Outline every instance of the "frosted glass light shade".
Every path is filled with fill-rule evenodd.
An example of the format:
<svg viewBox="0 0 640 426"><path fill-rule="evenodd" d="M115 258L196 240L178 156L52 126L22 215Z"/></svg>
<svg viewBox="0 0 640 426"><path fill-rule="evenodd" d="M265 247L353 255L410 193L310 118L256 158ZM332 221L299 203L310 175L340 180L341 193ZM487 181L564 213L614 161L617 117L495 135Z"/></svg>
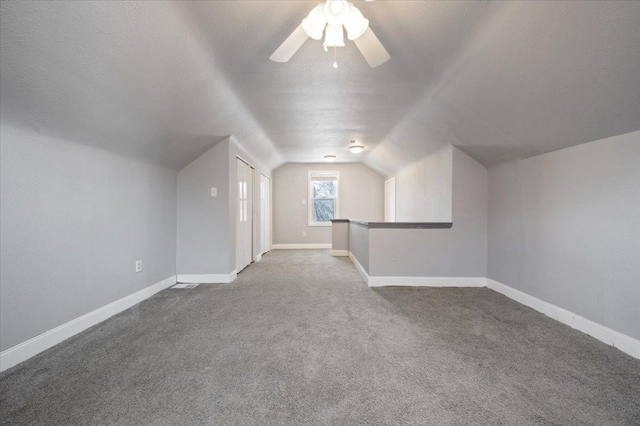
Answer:
<svg viewBox="0 0 640 426"><path fill-rule="evenodd" d="M320 40L322 36L326 23L323 12L324 8L324 4L319 4L313 8L306 18L302 20L302 26L306 34L310 37L316 40Z"/></svg>
<svg viewBox="0 0 640 426"><path fill-rule="evenodd" d="M324 160L328 162L332 162L336 160L336 156L334 155L325 155L324 158Z"/></svg>
<svg viewBox="0 0 640 426"><path fill-rule="evenodd" d="M351 145L349 148L350 151L355 154L361 153L364 149L364 146L360 145Z"/></svg>
<svg viewBox="0 0 640 426"><path fill-rule="evenodd" d="M346 18L344 22L344 26L347 32L348 40L354 40L362 36L367 29L369 25L369 20L365 18L359 10L354 5L350 3L349 6L349 13Z"/></svg>
<svg viewBox="0 0 640 426"><path fill-rule="evenodd" d="M330 47L345 47L344 38L343 27L340 25L336 26L332 25L327 25L325 32L325 46Z"/></svg>

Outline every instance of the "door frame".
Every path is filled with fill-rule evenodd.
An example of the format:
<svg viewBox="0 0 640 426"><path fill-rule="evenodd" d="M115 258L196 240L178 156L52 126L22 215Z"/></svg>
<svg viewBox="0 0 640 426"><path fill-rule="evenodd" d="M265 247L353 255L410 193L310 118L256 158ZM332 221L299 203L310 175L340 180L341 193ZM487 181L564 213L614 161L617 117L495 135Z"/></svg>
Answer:
<svg viewBox="0 0 640 426"><path fill-rule="evenodd" d="M396 217L397 210L396 203L397 199L396 194L396 179L397 178L393 177L385 181L384 186L384 222L396 222ZM393 220L389 220L390 215L388 211L388 197L387 184L391 183L393 184Z"/></svg>
<svg viewBox="0 0 640 426"><path fill-rule="evenodd" d="M272 222L271 217L271 178L264 173L260 173L260 186L261 190L260 205L260 256L265 253L271 250L272 242L272 231L271 227ZM262 193L263 177L265 180L265 188L266 194L264 198L264 206L263 204ZM266 241L262 240L265 235L267 236Z"/></svg>

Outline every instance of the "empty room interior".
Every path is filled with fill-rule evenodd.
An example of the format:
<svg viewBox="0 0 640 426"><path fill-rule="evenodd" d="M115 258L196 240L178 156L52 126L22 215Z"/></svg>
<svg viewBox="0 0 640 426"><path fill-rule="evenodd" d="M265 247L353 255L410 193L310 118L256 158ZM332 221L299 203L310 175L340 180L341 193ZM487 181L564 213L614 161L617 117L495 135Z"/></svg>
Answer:
<svg viewBox="0 0 640 426"><path fill-rule="evenodd" d="M0 5L0 425L598 425L640 425L640 1L591 1L4 1Z"/></svg>

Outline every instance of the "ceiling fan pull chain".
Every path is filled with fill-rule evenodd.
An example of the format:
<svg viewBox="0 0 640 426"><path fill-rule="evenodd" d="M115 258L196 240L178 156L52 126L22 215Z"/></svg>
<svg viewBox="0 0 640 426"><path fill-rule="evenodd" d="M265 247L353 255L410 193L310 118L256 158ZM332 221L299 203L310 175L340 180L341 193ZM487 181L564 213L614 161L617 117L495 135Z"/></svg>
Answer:
<svg viewBox="0 0 640 426"><path fill-rule="evenodd" d="M334 47L334 61L333 66L336 70L338 68L337 59L337 47Z"/></svg>

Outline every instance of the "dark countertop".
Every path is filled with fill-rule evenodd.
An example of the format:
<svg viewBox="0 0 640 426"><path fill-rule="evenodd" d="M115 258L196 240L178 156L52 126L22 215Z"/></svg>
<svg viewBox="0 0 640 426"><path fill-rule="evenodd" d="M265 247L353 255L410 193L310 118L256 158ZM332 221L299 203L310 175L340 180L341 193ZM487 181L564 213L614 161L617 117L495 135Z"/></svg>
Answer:
<svg viewBox="0 0 640 426"><path fill-rule="evenodd" d="M433 229L452 228L452 222L373 222L345 219L335 219L331 221L341 223L348 222L358 226L369 228L384 229Z"/></svg>

